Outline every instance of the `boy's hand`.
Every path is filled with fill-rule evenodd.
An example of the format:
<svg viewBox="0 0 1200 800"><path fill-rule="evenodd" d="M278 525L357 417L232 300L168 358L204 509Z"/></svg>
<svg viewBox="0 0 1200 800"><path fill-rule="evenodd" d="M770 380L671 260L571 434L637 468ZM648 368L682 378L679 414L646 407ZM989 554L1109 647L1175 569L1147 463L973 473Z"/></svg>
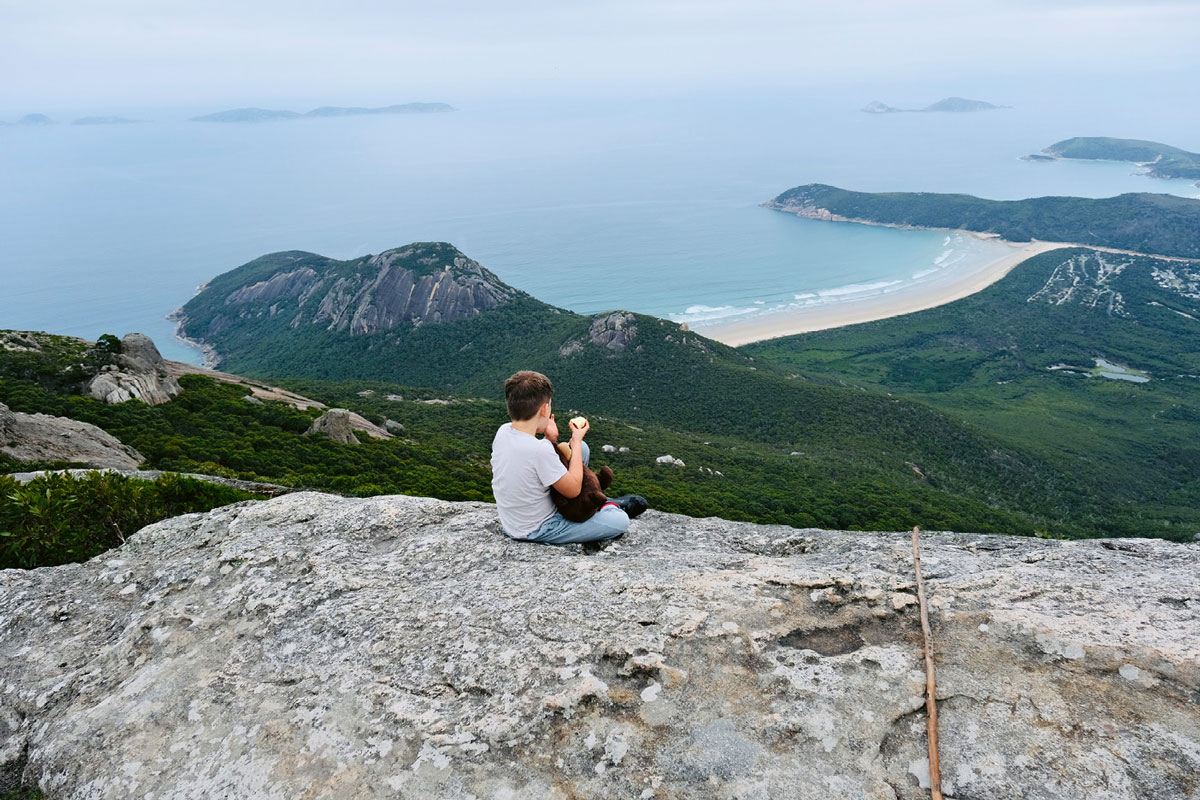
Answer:
<svg viewBox="0 0 1200 800"><path fill-rule="evenodd" d="M571 426L572 441L581 441L590 428L590 422L585 421L584 425L580 427Z"/></svg>
<svg viewBox="0 0 1200 800"><path fill-rule="evenodd" d="M552 413L546 427L544 433L545 438L551 442L556 443L559 435L554 416Z"/></svg>

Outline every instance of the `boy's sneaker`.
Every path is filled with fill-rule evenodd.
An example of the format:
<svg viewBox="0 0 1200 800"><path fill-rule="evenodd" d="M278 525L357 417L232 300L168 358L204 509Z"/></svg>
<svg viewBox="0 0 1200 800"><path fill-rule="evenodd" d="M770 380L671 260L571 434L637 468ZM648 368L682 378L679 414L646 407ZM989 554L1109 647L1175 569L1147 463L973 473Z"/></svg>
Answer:
<svg viewBox="0 0 1200 800"><path fill-rule="evenodd" d="M635 518L648 509L648 503L642 496L634 495L625 495L615 499L610 498L610 502L614 503L625 512L630 519Z"/></svg>

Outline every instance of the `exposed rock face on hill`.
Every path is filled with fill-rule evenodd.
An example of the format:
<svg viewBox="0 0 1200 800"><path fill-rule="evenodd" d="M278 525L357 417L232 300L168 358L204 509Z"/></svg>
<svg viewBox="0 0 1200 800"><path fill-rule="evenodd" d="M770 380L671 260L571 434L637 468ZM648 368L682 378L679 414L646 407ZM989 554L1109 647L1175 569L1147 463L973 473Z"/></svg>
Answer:
<svg viewBox="0 0 1200 800"><path fill-rule="evenodd" d="M0 573L0 769L55 798L679 798L926 798L922 660L907 535L815 532L647 512L623 538L599 553L510 541L500 533L493 506L397 496L359 500L301 493L158 522L88 564ZM938 659L943 777L947 796L978 798L1187 798L1200 793L1200 618L1195 580L1200 549L1153 540L1048 541L958 534L926 535L924 557Z"/></svg>
<svg viewBox="0 0 1200 800"><path fill-rule="evenodd" d="M32 414L12 411L0 402L0 453L21 461L65 461L81 463L98 468L135 469L144 459L140 453L94 425L67 418L38 413Z"/></svg>
<svg viewBox="0 0 1200 800"><path fill-rule="evenodd" d="M312 322L319 323L327 322L330 330L347 330L354 334L371 334L406 324L417 326L469 318L505 302L512 292L477 263L460 254L454 256L451 265L442 265L440 270L422 274L403 266L406 260L416 257L418 262L433 266L438 264L438 255L420 255L415 248L409 247L385 252L371 258L367 264L369 272L337 280L321 301Z"/></svg>
<svg viewBox="0 0 1200 800"><path fill-rule="evenodd" d="M87 383L86 392L93 397L111 404L137 399L151 405L167 402L182 390L176 378L170 373L164 360L151 338L141 333L128 333L121 341L122 349L117 358L118 364L105 367Z"/></svg>
<svg viewBox="0 0 1200 800"><path fill-rule="evenodd" d="M358 414L347 409L335 408L326 411L313 422L305 434L324 433L336 441L347 444L358 444L360 440L354 435L354 430L360 430L373 438L388 439L393 438L389 431L376 425Z"/></svg>
<svg viewBox="0 0 1200 800"><path fill-rule="evenodd" d="M437 243L396 248L355 262L326 261L324 270L306 266L280 270L266 279L238 287L223 298L230 310L210 323L210 333L219 333L232 313L242 318L263 314L263 306L272 317L286 306L294 329L309 323L353 334L372 334L403 326L418 326L466 319L506 302L515 292L487 270L451 246Z"/></svg>

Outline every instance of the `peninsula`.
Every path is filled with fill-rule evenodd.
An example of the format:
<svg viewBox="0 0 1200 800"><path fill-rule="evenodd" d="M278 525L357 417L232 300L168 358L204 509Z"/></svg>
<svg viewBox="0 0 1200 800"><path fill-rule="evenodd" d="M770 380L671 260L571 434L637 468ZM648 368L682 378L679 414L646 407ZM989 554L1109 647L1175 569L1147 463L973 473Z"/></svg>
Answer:
<svg viewBox="0 0 1200 800"><path fill-rule="evenodd" d="M257 108L238 108L195 117L191 121L208 122L247 123L308 118L389 114L437 113L455 111L454 107L444 103L408 103L375 108L323 106L304 113L287 110L276 110Z"/></svg>
<svg viewBox="0 0 1200 800"><path fill-rule="evenodd" d="M1052 196L1010 201L989 200L969 195L919 192L862 193L822 184L797 186L764 203L765 207L814 219L855 222L903 228L944 229L962 230L1001 238L1013 242L1061 242L1154 255L1192 259L1200 257L1200 200L1166 194L1130 193L1108 198Z"/></svg>
<svg viewBox="0 0 1200 800"><path fill-rule="evenodd" d="M1026 160L1101 160L1133 163L1145 169L1145 174L1151 177L1170 179L1200 179L1200 154L1157 142L1145 140L1102 137L1078 137L1060 141L1046 148L1041 153L1025 156Z"/></svg>

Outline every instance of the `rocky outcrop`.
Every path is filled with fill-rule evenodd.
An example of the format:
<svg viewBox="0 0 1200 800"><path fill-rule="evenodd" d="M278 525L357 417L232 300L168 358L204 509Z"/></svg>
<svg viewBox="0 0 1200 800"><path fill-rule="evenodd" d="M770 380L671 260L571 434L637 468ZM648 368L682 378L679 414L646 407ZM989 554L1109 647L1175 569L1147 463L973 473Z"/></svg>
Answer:
<svg viewBox="0 0 1200 800"><path fill-rule="evenodd" d="M591 325L589 331L589 339L592 344L618 352L625 349L636 337L637 333L636 318L631 312L615 312L610 314L596 318Z"/></svg>
<svg viewBox="0 0 1200 800"><path fill-rule="evenodd" d="M117 364L106 366L88 382L85 391L91 396L110 404L136 399L154 405L167 402L182 390L178 382L168 369L165 362L151 338L141 333L128 333L121 341L121 352L116 357Z"/></svg>
<svg viewBox="0 0 1200 800"><path fill-rule="evenodd" d="M16 331L9 331L0 336L0 349L12 352L39 352L43 349L41 344L32 332Z"/></svg>
<svg viewBox="0 0 1200 800"><path fill-rule="evenodd" d="M559 354L565 357L581 351L589 344L615 352L621 352L635 340L638 331L635 314L619 311L595 316L590 326L586 337L569 341L559 348Z"/></svg>
<svg viewBox="0 0 1200 800"><path fill-rule="evenodd" d="M134 469L144 461L143 456L136 450L94 425L67 418L38 413L32 414L12 411L0 402L0 453L20 461L65 461L118 469Z"/></svg>
<svg viewBox="0 0 1200 800"><path fill-rule="evenodd" d="M328 410L315 419L304 435L323 433L335 441L345 444L360 444L352 430L349 417L351 412L346 409L336 408Z"/></svg>
<svg viewBox="0 0 1200 800"><path fill-rule="evenodd" d="M386 439L394 438L389 431L371 422L360 415L347 409L336 408L325 411L314 421L305 434L324 433L334 440L346 444L360 444L353 431L360 430L373 438Z"/></svg>
<svg viewBox="0 0 1200 800"><path fill-rule="evenodd" d="M0 767L58 800L150 797L357 798L858 798L925 798L924 666L907 534L833 533L646 512L623 538L597 553L511 541L499 531L494 506L398 496L358 499L299 493L166 520L135 533L122 547L79 565L0 573ZM1154 540L1050 541L961 534L925 534L923 556L937 656L942 773L947 796L978 799L1188 798L1200 793L1200 599L1195 585L1200 549Z"/></svg>

